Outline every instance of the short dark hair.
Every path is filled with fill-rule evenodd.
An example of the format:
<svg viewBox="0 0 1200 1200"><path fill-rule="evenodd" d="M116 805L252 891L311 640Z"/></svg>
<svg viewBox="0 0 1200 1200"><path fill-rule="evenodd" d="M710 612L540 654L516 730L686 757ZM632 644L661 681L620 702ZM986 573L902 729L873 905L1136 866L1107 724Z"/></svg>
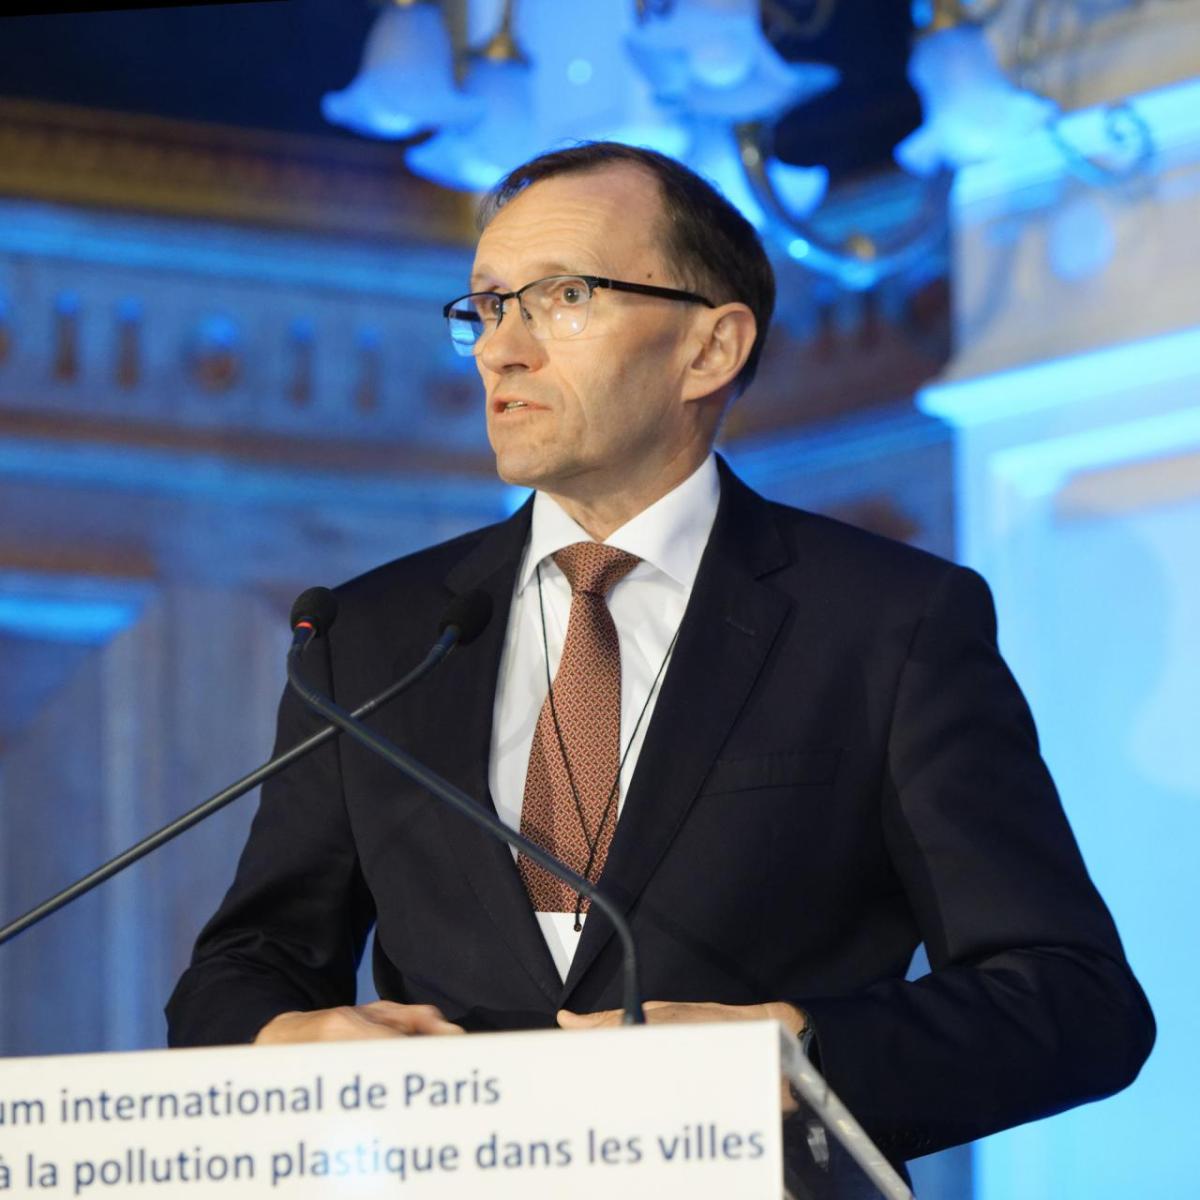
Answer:
<svg viewBox="0 0 1200 1200"><path fill-rule="evenodd" d="M588 171L626 162L648 171L658 183L664 213L663 248L665 257L679 269L682 286L705 295L716 304L738 301L747 304L756 319L757 335L750 354L736 379L737 392L744 391L755 375L774 307L775 285L773 270L755 228L711 183L679 162L653 150L612 142L588 142L539 155L511 171L484 197L477 219L482 231L502 207L531 185L554 176Z"/></svg>

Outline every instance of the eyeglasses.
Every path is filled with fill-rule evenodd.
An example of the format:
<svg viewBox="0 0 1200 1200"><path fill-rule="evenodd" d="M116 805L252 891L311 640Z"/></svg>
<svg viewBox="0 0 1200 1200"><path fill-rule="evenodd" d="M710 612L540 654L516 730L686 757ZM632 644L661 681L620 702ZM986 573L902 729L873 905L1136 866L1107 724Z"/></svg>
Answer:
<svg viewBox="0 0 1200 1200"><path fill-rule="evenodd" d="M508 301L517 299L520 313L531 335L537 340L566 339L578 335L586 328L591 299L596 289L601 288L714 307L713 303L704 297L688 291L620 281L591 275L555 275L533 281L512 292L472 292L448 303L443 309L454 348L462 357L478 353L481 342L502 322Z"/></svg>

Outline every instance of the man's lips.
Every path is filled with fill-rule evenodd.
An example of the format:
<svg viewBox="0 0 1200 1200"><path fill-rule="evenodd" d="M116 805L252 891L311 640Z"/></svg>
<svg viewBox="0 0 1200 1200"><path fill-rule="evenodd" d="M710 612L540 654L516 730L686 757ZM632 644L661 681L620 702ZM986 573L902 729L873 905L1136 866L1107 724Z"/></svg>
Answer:
<svg viewBox="0 0 1200 1200"><path fill-rule="evenodd" d="M536 403L523 398L499 396L493 399L491 406L492 412L496 415L515 412L545 411L545 406Z"/></svg>

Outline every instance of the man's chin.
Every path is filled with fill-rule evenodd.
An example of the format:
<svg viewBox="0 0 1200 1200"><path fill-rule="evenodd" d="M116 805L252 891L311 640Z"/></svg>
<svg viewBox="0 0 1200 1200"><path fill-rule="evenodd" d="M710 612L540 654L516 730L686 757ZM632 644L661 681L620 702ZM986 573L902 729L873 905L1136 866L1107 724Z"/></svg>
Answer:
<svg viewBox="0 0 1200 1200"><path fill-rule="evenodd" d="M543 463L535 463L517 456L498 453L496 459L496 473L502 481L512 486L534 489L542 489L554 478L554 474L547 469L547 465Z"/></svg>

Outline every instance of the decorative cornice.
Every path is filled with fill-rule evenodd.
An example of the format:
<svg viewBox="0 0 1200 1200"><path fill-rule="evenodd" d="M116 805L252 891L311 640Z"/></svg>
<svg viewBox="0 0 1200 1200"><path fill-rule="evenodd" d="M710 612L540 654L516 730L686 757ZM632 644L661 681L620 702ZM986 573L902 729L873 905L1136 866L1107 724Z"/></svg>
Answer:
<svg viewBox="0 0 1200 1200"><path fill-rule="evenodd" d="M919 410L962 430L1022 419L1052 419L1056 435L1062 435L1064 412L1086 413L1100 401L1112 402L1113 398L1131 398L1143 417L1153 397L1169 412L1180 410L1194 413L1195 380L1200 377L1200 329L1189 329L1137 340L969 378L935 380L920 391L916 399Z"/></svg>
<svg viewBox="0 0 1200 1200"><path fill-rule="evenodd" d="M904 403L835 419L823 424L725 442L721 448L740 473L755 486L767 491L797 475L797 464L803 464L803 472L810 476L821 472L842 473L848 481L859 477L874 486L876 482L863 466L889 458L898 458L949 444L951 434L948 425Z"/></svg>
<svg viewBox="0 0 1200 1200"><path fill-rule="evenodd" d="M168 119L11 98L0 98L0 194L64 203L240 223L263 224L321 232L417 241L468 242L473 236L473 200L466 194L450 192L411 176L394 144L353 141L343 136L318 137Z"/></svg>
<svg viewBox="0 0 1200 1200"><path fill-rule="evenodd" d="M490 452L397 444L395 440L314 439L225 428L189 429L166 423L133 423L101 418L87 419L77 415L0 410L0 479L45 477L82 482L108 479L179 492L212 489L215 483L228 492L240 478L292 480L299 489L324 479L343 494L381 495L390 502L407 487L416 496L433 479L456 480L489 493L502 491Z"/></svg>

